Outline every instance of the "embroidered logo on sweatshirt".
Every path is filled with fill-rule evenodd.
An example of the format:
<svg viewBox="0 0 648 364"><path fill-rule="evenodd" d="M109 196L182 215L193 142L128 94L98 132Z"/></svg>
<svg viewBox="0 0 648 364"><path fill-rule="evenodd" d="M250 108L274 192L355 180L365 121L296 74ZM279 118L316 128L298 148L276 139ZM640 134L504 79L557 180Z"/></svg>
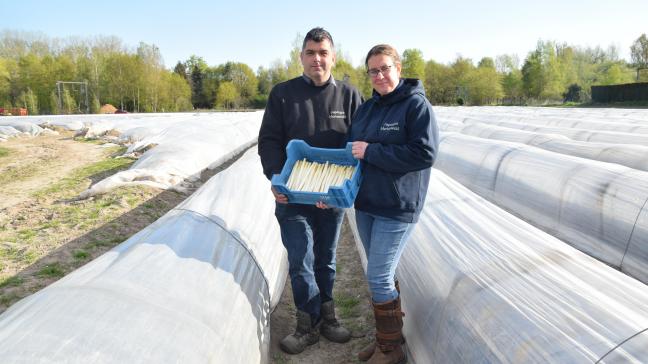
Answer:
<svg viewBox="0 0 648 364"><path fill-rule="evenodd" d="M382 124L380 130L383 131L399 131L400 129L399 124L400 123L396 122L389 123L386 122Z"/></svg>
<svg viewBox="0 0 648 364"><path fill-rule="evenodd" d="M329 118L334 119L345 119L346 117L346 115L344 111L331 111L329 117Z"/></svg>

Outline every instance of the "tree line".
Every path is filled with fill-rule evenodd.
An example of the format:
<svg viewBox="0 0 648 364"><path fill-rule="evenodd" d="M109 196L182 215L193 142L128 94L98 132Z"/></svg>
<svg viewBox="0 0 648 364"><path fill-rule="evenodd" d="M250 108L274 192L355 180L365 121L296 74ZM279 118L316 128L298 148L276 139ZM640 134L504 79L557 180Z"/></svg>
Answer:
<svg viewBox="0 0 648 364"><path fill-rule="evenodd" d="M212 109L264 108L271 86L302 74L300 58L301 36L297 36L287 60L276 60L268 67L259 67L256 72L244 63L234 61L210 67L201 56L192 55L187 60L178 62L172 71L165 69L159 48L151 44L141 43L134 49L129 49L117 37L51 39L33 34L4 31L0 37L0 107L26 107L30 114L55 114L88 111L95 113L106 103L131 112L165 112ZM517 55L500 55L494 58L484 57L477 62L460 56L448 64L425 59L419 49L405 49L402 54L402 76L422 79L430 102L439 105L543 104L568 101L581 102L590 100L590 86L648 81L648 40L643 33L631 46L632 63L619 58L617 48L585 48L549 41L538 41L535 49L521 62ZM347 81L356 86L365 97L370 97L372 90L364 65L354 67L338 49L337 60L332 72L335 78ZM56 81L77 81L85 84L66 84L61 88L56 87Z"/></svg>

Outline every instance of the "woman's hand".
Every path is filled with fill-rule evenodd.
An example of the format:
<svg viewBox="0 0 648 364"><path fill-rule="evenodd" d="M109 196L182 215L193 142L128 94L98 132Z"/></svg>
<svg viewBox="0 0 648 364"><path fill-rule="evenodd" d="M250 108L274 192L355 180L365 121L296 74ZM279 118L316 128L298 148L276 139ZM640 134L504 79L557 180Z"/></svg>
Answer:
<svg viewBox="0 0 648 364"><path fill-rule="evenodd" d="M352 143L352 153L353 157L360 160L364 159L365 152L368 145L368 143L363 141L356 141Z"/></svg>

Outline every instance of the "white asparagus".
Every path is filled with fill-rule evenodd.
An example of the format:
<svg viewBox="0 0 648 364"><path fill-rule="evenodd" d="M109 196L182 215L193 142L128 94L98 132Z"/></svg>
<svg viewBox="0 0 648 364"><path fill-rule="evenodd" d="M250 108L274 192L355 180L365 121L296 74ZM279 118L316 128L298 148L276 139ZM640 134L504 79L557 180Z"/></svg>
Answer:
<svg viewBox="0 0 648 364"><path fill-rule="evenodd" d="M314 192L323 193L327 192L330 187L336 187L341 186L346 179L351 179L355 170L355 166L346 166L328 162L322 163L307 161L305 158L295 163L287 181L286 185L290 190L297 191Z"/></svg>

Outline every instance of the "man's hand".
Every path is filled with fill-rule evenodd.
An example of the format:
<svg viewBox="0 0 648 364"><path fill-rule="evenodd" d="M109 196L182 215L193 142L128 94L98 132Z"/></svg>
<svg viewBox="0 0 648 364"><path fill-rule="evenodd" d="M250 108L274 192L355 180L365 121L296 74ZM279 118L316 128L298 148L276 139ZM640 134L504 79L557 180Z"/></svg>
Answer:
<svg viewBox="0 0 648 364"><path fill-rule="evenodd" d="M276 201L279 203L286 204L288 203L288 199L286 195L276 192L274 188L272 186L271 188L271 192L272 192L274 196Z"/></svg>
<svg viewBox="0 0 648 364"><path fill-rule="evenodd" d="M318 208L323 209L327 209L330 207L324 203L320 201L318 201L315 206Z"/></svg>
<svg viewBox="0 0 648 364"><path fill-rule="evenodd" d="M368 145L368 143L363 141L356 141L352 143L352 153L353 157L360 160L364 159L366 149Z"/></svg>

